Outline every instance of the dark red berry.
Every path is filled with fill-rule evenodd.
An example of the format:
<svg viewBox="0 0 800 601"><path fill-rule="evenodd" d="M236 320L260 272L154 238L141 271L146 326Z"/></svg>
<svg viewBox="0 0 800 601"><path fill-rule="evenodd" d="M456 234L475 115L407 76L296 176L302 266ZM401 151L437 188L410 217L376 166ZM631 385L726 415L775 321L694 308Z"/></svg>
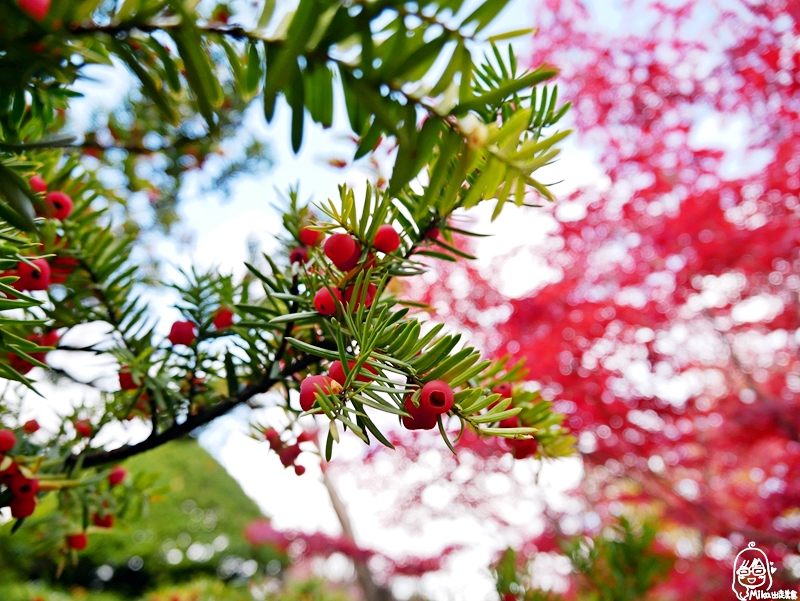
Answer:
<svg viewBox="0 0 800 601"><path fill-rule="evenodd" d="M315 437L310 432L303 430L297 437L297 444L308 442L315 442Z"/></svg>
<svg viewBox="0 0 800 601"><path fill-rule="evenodd" d="M314 308L321 314L327 316L335 314L337 309L337 302L342 303L341 293L337 289L324 287L319 289L316 293L314 299Z"/></svg>
<svg viewBox="0 0 800 601"><path fill-rule="evenodd" d="M298 247L293 249L290 253L289 258L291 263L306 263L308 260L308 253L307 249L302 247Z"/></svg>
<svg viewBox="0 0 800 601"><path fill-rule="evenodd" d="M56 191L46 194L45 201L49 208L49 214L60 220L66 219L72 212L74 206L71 197L64 193L59 191Z"/></svg>
<svg viewBox="0 0 800 601"><path fill-rule="evenodd" d="M405 398L404 409L411 417L402 416L402 422L404 427L410 430L429 430L437 427L437 418L436 414L429 412L421 406L418 408L415 407L411 399L411 394Z"/></svg>
<svg viewBox="0 0 800 601"><path fill-rule="evenodd" d="M36 21L41 22L46 16L50 8L51 0L19 0L18 5L21 11Z"/></svg>
<svg viewBox="0 0 800 601"><path fill-rule="evenodd" d="M517 459L523 459L529 457L534 456L538 449L538 443L535 439L531 438L529 439L511 439L507 440L507 444L508 444L513 457Z"/></svg>
<svg viewBox="0 0 800 601"><path fill-rule="evenodd" d="M33 496L39 491L39 483L37 479L29 479L20 473L11 477L9 488L11 489L12 493L15 497Z"/></svg>
<svg viewBox="0 0 800 601"><path fill-rule="evenodd" d="M435 240L439 238L441 233L439 229L437 228L432 228L432 229L428 231L425 237L430 240Z"/></svg>
<svg viewBox="0 0 800 601"><path fill-rule="evenodd" d="M109 529L113 527L114 523L114 518L113 514L109 513L102 517L97 513L93 515L93 524L98 527L103 528Z"/></svg>
<svg viewBox="0 0 800 601"><path fill-rule="evenodd" d="M86 533L80 533L76 534L67 536L66 541L69 548L79 551L83 550L87 547L88 543L88 539Z"/></svg>
<svg viewBox="0 0 800 601"><path fill-rule="evenodd" d="M46 290L50 284L50 267L47 261L43 259L36 259L28 263L24 262L20 262L17 267L17 273L20 279L13 285L18 289L23 291Z"/></svg>
<svg viewBox="0 0 800 601"><path fill-rule="evenodd" d="M182 345L189 346L196 340L196 329L195 324L189 321L176 321L172 326L168 338L173 345Z"/></svg>
<svg viewBox="0 0 800 601"><path fill-rule="evenodd" d="M350 303L352 310L357 310L360 306L362 298L363 298L366 307L370 307L374 300L377 290L376 286L370 283L366 287L366 292L365 294L363 285L359 289L357 295L356 292L355 285L348 286L345 290L343 297L345 303Z"/></svg>
<svg viewBox="0 0 800 601"><path fill-rule="evenodd" d="M16 435L10 430L6 429L2 429L0 432L0 453L6 453L14 448L16 441Z"/></svg>
<svg viewBox="0 0 800 601"><path fill-rule="evenodd" d="M399 235L392 226L388 224L384 224L379 227L375 235L373 242L373 247L380 252L389 253L393 252L399 248L400 244L400 239Z"/></svg>
<svg viewBox="0 0 800 601"><path fill-rule="evenodd" d="M125 391L138 389L139 387L135 382L129 366L122 366L119 375L119 381L121 390Z"/></svg>
<svg viewBox="0 0 800 601"><path fill-rule="evenodd" d="M325 235L321 232L313 230L307 227L300 228L299 237L300 241L303 245L308 246L316 246L321 241L324 236Z"/></svg>
<svg viewBox="0 0 800 601"><path fill-rule="evenodd" d="M343 271L348 271L356 265L360 256L361 250L359 246L353 238L349 234L338 233L331 236L325 241L324 248L324 252L337 268Z"/></svg>
<svg viewBox="0 0 800 601"><path fill-rule="evenodd" d="M9 505L12 517L18 519L28 517L34 513L37 501L35 496L28 496L24 497L16 497L12 499Z"/></svg>
<svg viewBox="0 0 800 601"><path fill-rule="evenodd" d="M441 380L434 380L424 384L421 391L420 398L420 407L434 414L443 414L450 410L454 401L454 394L452 388L445 382Z"/></svg>
<svg viewBox="0 0 800 601"><path fill-rule="evenodd" d="M41 428L37 420L33 419L25 422L23 426L23 431L28 434L32 434L36 432Z"/></svg>
<svg viewBox="0 0 800 601"><path fill-rule="evenodd" d="M120 466L113 467L108 476L108 481L110 486L116 486L120 484L124 481L127 476L127 470Z"/></svg>
<svg viewBox="0 0 800 601"><path fill-rule="evenodd" d="M300 465L294 465L294 470L297 476L301 476L306 472L306 468L304 466Z"/></svg>
<svg viewBox="0 0 800 601"><path fill-rule="evenodd" d="M506 398L512 398L513 386L509 383L505 382L497 385L492 389L492 393L501 395L501 397Z"/></svg>
<svg viewBox="0 0 800 601"><path fill-rule="evenodd" d="M72 257L64 256L57 256L51 259L52 263L50 264L51 274L51 284L59 284L64 283L69 275L80 265L78 261Z"/></svg>
<svg viewBox="0 0 800 601"><path fill-rule="evenodd" d="M221 307L217 312L213 320L213 324L217 330L221 330L229 328L233 325L233 317L234 315L230 308L225 307Z"/></svg>
<svg viewBox="0 0 800 601"><path fill-rule="evenodd" d="M47 188L47 184L41 176L37 174L31 177L29 181L32 190L37 193L41 193L46 192Z"/></svg>
<svg viewBox="0 0 800 601"><path fill-rule="evenodd" d="M83 437L91 437L93 433L93 429L90 420L86 419L77 420L74 425L77 433Z"/></svg>
<svg viewBox="0 0 800 601"><path fill-rule="evenodd" d="M55 347L60 339L60 335L56 330L52 330L41 335L34 334L28 337L28 340L34 342L40 346L49 347ZM30 356L42 362L45 362L47 352L38 352L34 353L30 353Z"/></svg>
<svg viewBox="0 0 800 601"><path fill-rule="evenodd" d="M313 375L307 377L302 381L300 389L300 404L303 411L309 411L314 404L319 389L326 394L330 394L334 392L331 385L333 381L329 376L321 375Z"/></svg>

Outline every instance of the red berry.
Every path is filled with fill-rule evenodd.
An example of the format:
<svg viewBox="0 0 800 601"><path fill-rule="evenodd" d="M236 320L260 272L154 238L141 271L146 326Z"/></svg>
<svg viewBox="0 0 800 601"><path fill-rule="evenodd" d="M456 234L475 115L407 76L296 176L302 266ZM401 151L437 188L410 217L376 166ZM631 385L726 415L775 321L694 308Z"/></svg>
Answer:
<svg viewBox="0 0 800 601"><path fill-rule="evenodd" d="M300 404L303 411L309 411L314 404L319 388L326 394L331 394L333 391L331 385L333 381L329 376L321 375L307 376L302 382L300 389Z"/></svg>
<svg viewBox="0 0 800 601"><path fill-rule="evenodd" d="M37 193L41 193L46 192L47 188L47 184L41 176L37 174L31 177L29 181L32 190Z"/></svg>
<svg viewBox="0 0 800 601"><path fill-rule="evenodd" d="M43 259L37 259L30 262L31 264L24 262L20 262L17 267L17 271L20 279L14 284L16 288L23 291L42 290L46 290L50 284L50 268L48 262Z"/></svg>
<svg viewBox="0 0 800 601"><path fill-rule="evenodd" d="M297 476L301 476L305 473L306 469L304 466L300 465L294 465L294 470Z"/></svg>
<svg viewBox="0 0 800 601"><path fill-rule="evenodd" d="M74 549L79 551L83 550L87 547L88 543L88 539L86 533L80 533L76 534L67 536L66 541L69 548Z"/></svg>
<svg viewBox="0 0 800 601"><path fill-rule="evenodd" d="M74 425L77 433L83 437L91 437L93 433L93 429L90 420L86 419L81 420L77 420Z"/></svg>
<svg viewBox="0 0 800 601"><path fill-rule="evenodd" d="M56 218L60 220L66 219L72 212L74 206L71 197L64 193L59 191L55 191L47 194L45 200L50 210L49 212Z"/></svg>
<svg viewBox="0 0 800 601"><path fill-rule="evenodd" d="M377 290L376 286L371 283L366 286L366 292L365 294L363 284L359 289L356 295L355 285L348 286L345 291L343 297L345 303L351 303L352 310L357 310L360 306L362 297L366 307L370 307L374 300ZM355 300L351 301L353 298L355 294Z"/></svg>
<svg viewBox="0 0 800 601"><path fill-rule="evenodd" d="M315 246L321 241L324 236L325 235L321 232L313 230L307 227L300 228L299 237L300 241L303 245L308 246Z"/></svg>
<svg viewBox="0 0 800 601"><path fill-rule="evenodd" d="M392 253L400 247L400 239L399 235L392 226L388 224L384 224L379 227L376 233L373 241L373 245L376 250L386 253Z"/></svg>
<svg viewBox="0 0 800 601"><path fill-rule="evenodd" d="M501 395L501 397L506 398L512 398L513 386L508 382L499 384L492 389L492 393Z"/></svg>
<svg viewBox="0 0 800 601"><path fill-rule="evenodd" d="M337 289L324 287L319 289L316 293L314 299L314 307L321 315L329 316L336 313L337 305L336 301L341 302L342 300L341 294Z"/></svg>
<svg viewBox="0 0 800 601"><path fill-rule="evenodd" d="M93 524L98 527L108 529L113 527L114 523L114 518L113 514L109 513L102 517L98 514L96 512L93 516Z"/></svg>
<svg viewBox="0 0 800 601"><path fill-rule="evenodd" d="M15 475L19 473L19 467L16 462L12 462L4 471L0 472L0 481L7 485L11 483L11 478Z"/></svg>
<svg viewBox="0 0 800 601"><path fill-rule="evenodd" d="M452 389L446 382L439 380L434 380L424 384L420 396L420 407L434 414L443 414L450 410L454 401L454 394Z"/></svg>
<svg viewBox="0 0 800 601"><path fill-rule="evenodd" d="M51 284L59 284L64 283L69 275L79 266L79 262L75 258L66 256L57 256L51 259L52 262L50 266L51 270Z"/></svg>
<svg viewBox="0 0 800 601"><path fill-rule="evenodd" d="M411 417L402 416L402 422L404 427L410 430L429 430L437 427L437 418L436 414L429 412L421 406L418 408L415 407L411 399L411 394L405 398L404 409Z"/></svg>
<svg viewBox="0 0 800 601"><path fill-rule="evenodd" d="M15 497L33 496L39 491L39 483L37 479L29 479L20 473L18 473L11 477L9 487Z"/></svg>
<svg viewBox="0 0 800 601"><path fill-rule="evenodd" d="M189 346L196 340L196 329L195 324L189 321L176 321L172 326L168 337L173 345L182 345Z"/></svg>
<svg viewBox="0 0 800 601"><path fill-rule="evenodd" d="M41 346L49 347L53 347L57 346L60 336L56 330L52 330L41 335L34 334L28 337L29 340ZM44 363L47 352L37 352L35 353L29 353L32 357Z"/></svg>
<svg viewBox="0 0 800 601"><path fill-rule="evenodd" d="M25 422L23 426L23 431L28 434L32 434L36 432L40 429L40 425L38 424L37 420L33 419Z"/></svg>
<svg viewBox="0 0 800 601"><path fill-rule="evenodd" d="M135 382L129 366L122 366L120 371L118 375L121 390L125 391L138 389L139 387Z"/></svg>
<svg viewBox="0 0 800 601"><path fill-rule="evenodd" d="M19 0L19 9L36 21L41 22L46 16L50 7L51 0Z"/></svg>
<svg viewBox="0 0 800 601"><path fill-rule="evenodd" d="M343 387L346 380L346 376L341 361L337 360L332 362L329 368L329 376ZM367 382L372 381L372 378L362 374L359 374L355 379L362 382ZM349 370L355 369L356 361L349 361L348 364ZM375 370L371 366L365 365L363 367L367 370L375 373Z"/></svg>
<svg viewBox="0 0 800 601"><path fill-rule="evenodd" d="M517 459L523 459L534 455L538 449L538 442L532 438L530 439L511 439L507 441L513 456Z"/></svg>
<svg viewBox="0 0 800 601"><path fill-rule="evenodd" d="M8 358L10 364L13 369L22 374L26 374L33 369L34 365L18 356L11 353L9 353Z"/></svg>
<svg viewBox="0 0 800 601"><path fill-rule="evenodd" d="M28 496L26 497L16 497L12 499L9 505L11 512L13 518L19 519L28 517L33 514L37 503L35 496Z"/></svg>
<svg viewBox="0 0 800 601"><path fill-rule="evenodd" d="M333 235L327 239L324 245L324 252L337 268L343 271L349 271L356 265L360 256L361 250L356 241L348 234L339 233Z"/></svg>
<svg viewBox="0 0 800 601"><path fill-rule="evenodd" d="M290 253L289 258L291 263L306 263L308 260L308 253L307 249L302 247L298 247L293 249Z"/></svg>
<svg viewBox="0 0 800 601"><path fill-rule="evenodd" d="M297 444L308 442L315 442L315 437L309 432L304 430L304 431L300 433L297 437Z"/></svg>
<svg viewBox="0 0 800 601"><path fill-rule="evenodd" d="M298 445L292 445L282 450L278 453L280 461L284 467L288 467L293 464L296 459L297 459L302 452Z"/></svg>
<svg viewBox="0 0 800 601"><path fill-rule="evenodd" d="M16 443L16 435L11 430L3 429L0 432L0 453L6 453L11 450L12 450Z"/></svg>
<svg viewBox="0 0 800 601"><path fill-rule="evenodd" d="M233 312L229 308L225 307L221 307L217 312L213 320L213 324L217 330L227 329L233 325Z"/></svg>
<svg viewBox="0 0 800 601"><path fill-rule="evenodd" d="M116 486L120 484L124 481L127 476L127 471L121 466L114 466L108 476L108 481L110 486Z"/></svg>
<svg viewBox="0 0 800 601"><path fill-rule="evenodd" d="M430 240L434 240L439 238L441 233L439 229L437 228L432 228L432 229L428 231L425 237Z"/></svg>

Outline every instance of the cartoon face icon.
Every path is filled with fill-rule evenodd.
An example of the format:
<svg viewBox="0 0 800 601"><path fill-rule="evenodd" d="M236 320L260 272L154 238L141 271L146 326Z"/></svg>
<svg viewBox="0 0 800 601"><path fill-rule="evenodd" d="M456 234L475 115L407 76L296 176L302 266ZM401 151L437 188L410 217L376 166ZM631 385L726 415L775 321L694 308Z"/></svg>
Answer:
<svg viewBox="0 0 800 601"><path fill-rule="evenodd" d="M760 588L766 583L767 571L761 559L756 558L751 561L744 560L737 571L737 576L739 583L747 588Z"/></svg>
<svg viewBox="0 0 800 601"><path fill-rule="evenodd" d="M776 570L765 553L751 542L748 547L739 552L734 561L733 578L732 588L737 597L741 601L749 599L755 590L769 591L772 586L772 573Z"/></svg>

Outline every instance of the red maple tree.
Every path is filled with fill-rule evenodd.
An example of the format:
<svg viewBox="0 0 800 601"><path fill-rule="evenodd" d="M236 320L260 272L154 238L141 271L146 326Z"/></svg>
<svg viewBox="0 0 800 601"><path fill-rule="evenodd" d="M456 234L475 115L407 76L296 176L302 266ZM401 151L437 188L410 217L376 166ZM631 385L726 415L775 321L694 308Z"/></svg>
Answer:
<svg viewBox="0 0 800 601"><path fill-rule="evenodd" d="M532 64L544 58L560 67L560 93L578 101L571 112L578 143L596 149L611 185L580 189L565 200L586 210L578 220L553 210L558 231L535 249L559 277L521 299L503 299L476 268L442 265L442 272L457 270L471 282L466 296L447 287L448 276L423 296L435 306L459 306L459 322L471 328L498 353L528 359L529 378L539 383L579 436L587 473L581 492L588 509L604 520L625 511L655 512L661 517L659 541L679 559L661 591L665 598L729 599L733 557L751 540L765 550L777 566L774 589L791 588L798 575L800 532L800 352L800 202L800 103L800 7L794 1L649 3L645 7L624 3L645 33L603 29L595 15L579 0L547 0L536 9L541 33L533 39ZM511 308L509 318L488 330L479 317L495 307ZM549 550L550 531L538 541L541 550Z"/></svg>

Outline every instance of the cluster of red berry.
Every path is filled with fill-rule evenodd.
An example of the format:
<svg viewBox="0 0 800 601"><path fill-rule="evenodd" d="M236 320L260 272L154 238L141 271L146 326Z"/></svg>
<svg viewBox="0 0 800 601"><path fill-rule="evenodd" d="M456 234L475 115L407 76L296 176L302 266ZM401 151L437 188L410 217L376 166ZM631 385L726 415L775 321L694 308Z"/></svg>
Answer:
<svg viewBox="0 0 800 601"><path fill-rule="evenodd" d="M352 303L355 296L353 308L357 310L363 300L366 307L371 306L377 290L373 284L367 283L364 289L356 290L354 285L347 286L343 293L336 287L322 287L314 295L314 306L319 313L327 316L335 314L339 302ZM343 233L335 233L324 241L323 252L340 271L347 273L357 266L362 253L362 247L351 235ZM400 246L400 236L390 224L384 224L379 227L372 241L371 248L378 252L389 253L396 251ZM308 246L318 245L324 238L323 234L305 227L300 232L300 241ZM368 250L362 269L369 269L375 265L375 255ZM303 251L302 262L307 260L307 249L301 248L291 252Z"/></svg>
<svg viewBox="0 0 800 601"><path fill-rule="evenodd" d="M62 283L78 264L74 258L68 257L56 257L53 266L45 259L37 259L19 262L15 269L6 272L2 275L16 276L20 278L11 285L19 291L33 291L46 290L52 283ZM47 184L41 176L35 175L29 181L34 192L45 194L44 199L45 211L40 216L62 220L68 219L73 210L73 202L70 196L60 191L47 192Z"/></svg>
<svg viewBox="0 0 800 601"><path fill-rule="evenodd" d="M92 522L96 527L109 529L113 527L115 522L114 514L109 510L107 502L104 502L99 511L92 514ZM83 531L67 535L66 540L67 547L76 551L83 551L88 545L88 538L87 533ZM122 466L114 466L108 476L108 482L110 487L114 487L122 483L127 478L127 472Z"/></svg>
<svg viewBox="0 0 800 601"><path fill-rule="evenodd" d="M39 346L50 347L55 347L58 343L60 336L57 330L53 330L40 334L33 333L25 339L35 343ZM22 374L27 374L35 365L22 358L10 352L8 356L10 365L17 371ZM46 352L39 352L35 353L30 353L31 357L43 363L46 363Z"/></svg>
<svg viewBox="0 0 800 601"><path fill-rule="evenodd" d="M283 441L279 432L273 428L268 428L264 433L266 439L271 449L278 453L282 465L286 468L293 466L295 473L299 476L304 474L306 470L304 466L296 463L302 452L300 444L314 441L313 435L306 431L301 432L296 438L295 443L289 444Z"/></svg>
<svg viewBox="0 0 800 601"><path fill-rule="evenodd" d="M9 505L13 518L24 518L33 514L37 503L36 494L39 490L39 481L35 478L28 478L22 473L18 464L7 454L16 446L17 438L13 431L4 428L0 432L0 468L0 483L6 486L11 492L13 497Z"/></svg>

